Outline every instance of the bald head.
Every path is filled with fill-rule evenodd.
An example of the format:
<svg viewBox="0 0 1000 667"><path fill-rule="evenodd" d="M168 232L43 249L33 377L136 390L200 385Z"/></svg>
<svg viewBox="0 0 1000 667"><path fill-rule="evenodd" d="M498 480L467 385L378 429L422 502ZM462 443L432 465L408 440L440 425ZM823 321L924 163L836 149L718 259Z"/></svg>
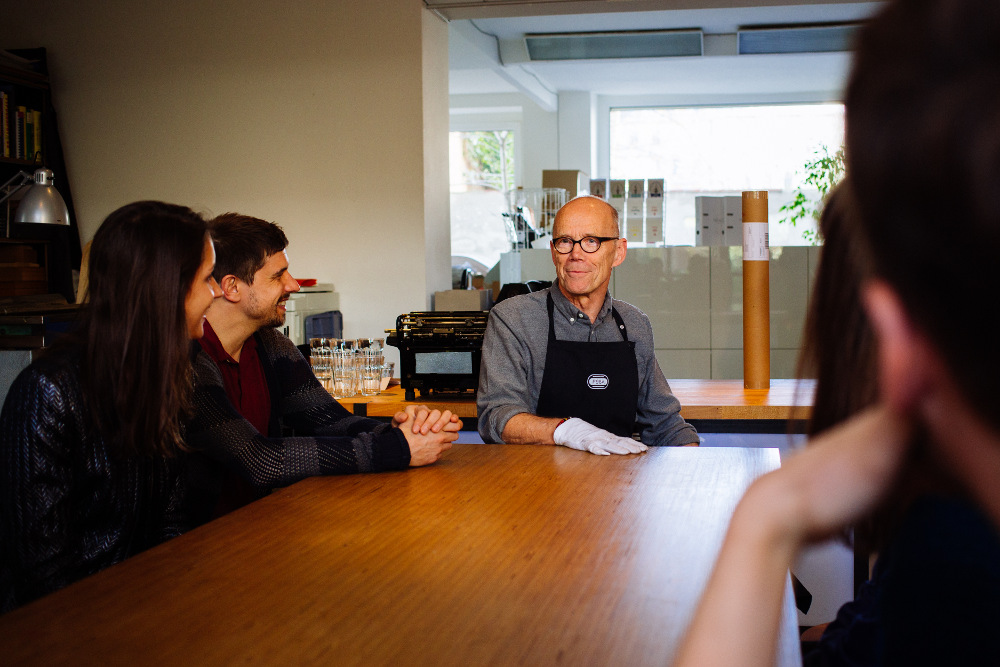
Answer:
<svg viewBox="0 0 1000 667"><path fill-rule="evenodd" d="M553 241L550 245L552 258L556 271L560 291L594 321L605 299L613 268L621 264L627 253L626 240L620 239L617 211L604 200L590 196L581 196L570 201L558 211L553 227ZM592 252L587 252L581 244L575 242L567 253L556 251L555 241L564 237L576 242L588 237L598 238L598 248Z"/></svg>
<svg viewBox="0 0 1000 667"><path fill-rule="evenodd" d="M585 219L589 220L593 228L589 233L596 236L613 237L620 236L618 211L604 200L590 195L583 195L573 199L559 209L556 215L553 227L553 237L557 238L564 235L563 229L567 220L571 218L577 220Z"/></svg>

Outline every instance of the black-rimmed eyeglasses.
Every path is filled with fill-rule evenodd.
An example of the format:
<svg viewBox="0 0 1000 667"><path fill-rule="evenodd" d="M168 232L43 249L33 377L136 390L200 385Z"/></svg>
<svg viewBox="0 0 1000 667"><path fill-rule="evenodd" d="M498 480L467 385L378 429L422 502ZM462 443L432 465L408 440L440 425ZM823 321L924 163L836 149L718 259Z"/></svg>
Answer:
<svg viewBox="0 0 1000 667"><path fill-rule="evenodd" d="M575 240L567 236L563 236L555 239L551 242L554 248L559 254L567 254L571 253L575 245L579 244L582 250L587 253L593 253L597 251L605 241L610 241L617 240L621 237L604 237L586 236L578 240Z"/></svg>

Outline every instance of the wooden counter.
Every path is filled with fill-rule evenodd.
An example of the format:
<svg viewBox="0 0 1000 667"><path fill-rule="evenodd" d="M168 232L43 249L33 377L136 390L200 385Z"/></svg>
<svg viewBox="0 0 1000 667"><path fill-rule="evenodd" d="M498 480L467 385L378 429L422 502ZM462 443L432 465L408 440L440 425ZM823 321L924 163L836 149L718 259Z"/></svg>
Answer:
<svg viewBox="0 0 1000 667"><path fill-rule="evenodd" d="M0 617L0 644L4 664L93 664L486 665L667 665L675 650L710 572L735 503L752 479L780 464L774 449L653 448L643 455L601 457L560 447L457 445L436 465L404 472L308 479L25 607ZM778 665L800 665L792 595L787 592Z"/></svg>
<svg viewBox="0 0 1000 667"><path fill-rule="evenodd" d="M681 404L681 415L688 420L715 420L734 421L757 420L807 420L811 414L815 381L807 380L803 381L784 379L771 380L771 389L752 390L743 388L743 380L701 380L680 379L668 381ZM406 406L404 392L398 385L379 395L370 397L358 396L339 400L341 404L359 414L375 417L389 417ZM476 418L477 414L475 400L471 395L467 398L453 398L423 397L419 395L414 403L423 404L439 409L449 409L462 418Z"/></svg>

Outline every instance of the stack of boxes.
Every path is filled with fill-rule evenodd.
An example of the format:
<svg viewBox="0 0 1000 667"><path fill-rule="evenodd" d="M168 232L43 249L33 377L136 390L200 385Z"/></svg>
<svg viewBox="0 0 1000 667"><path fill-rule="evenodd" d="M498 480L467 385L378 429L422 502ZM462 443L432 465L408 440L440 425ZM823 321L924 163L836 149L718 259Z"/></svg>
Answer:
<svg viewBox="0 0 1000 667"><path fill-rule="evenodd" d="M622 234L631 244L662 245L664 241L663 216L664 212L664 179L612 179L608 181L601 179L591 179L590 184L590 195L607 200L618 211Z"/></svg>

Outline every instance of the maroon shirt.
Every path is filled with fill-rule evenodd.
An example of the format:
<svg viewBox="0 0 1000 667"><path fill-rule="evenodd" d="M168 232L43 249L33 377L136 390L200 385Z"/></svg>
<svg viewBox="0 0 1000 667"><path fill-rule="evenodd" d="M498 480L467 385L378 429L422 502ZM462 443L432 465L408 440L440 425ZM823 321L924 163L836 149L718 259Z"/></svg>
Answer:
<svg viewBox="0 0 1000 667"><path fill-rule="evenodd" d="M217 335L206 319L204 329L204 335L199 341L203 350L215 361L221 372L226 394L233 406L261 435L268 436L271 407L269 392L263 367L258 356L256 339L251 336L243 345L238 363L225 351Z"/></svg>
<svg viewBox="0 0 1000 667"><path fill-rule="evenodd" d="M199 341L202 348L215 362L220 370L228 399L235 408L260 434L267 436L269 432L271 405L265 374L257 352L257 341L251 336L243 345L238 363L225 351L217 335L206 319L204 326L204 335ZM228 470L223 478L220 497L213 513L214 517L221 516L255 500L258 495L251 485L234 472Z"/></svg>

